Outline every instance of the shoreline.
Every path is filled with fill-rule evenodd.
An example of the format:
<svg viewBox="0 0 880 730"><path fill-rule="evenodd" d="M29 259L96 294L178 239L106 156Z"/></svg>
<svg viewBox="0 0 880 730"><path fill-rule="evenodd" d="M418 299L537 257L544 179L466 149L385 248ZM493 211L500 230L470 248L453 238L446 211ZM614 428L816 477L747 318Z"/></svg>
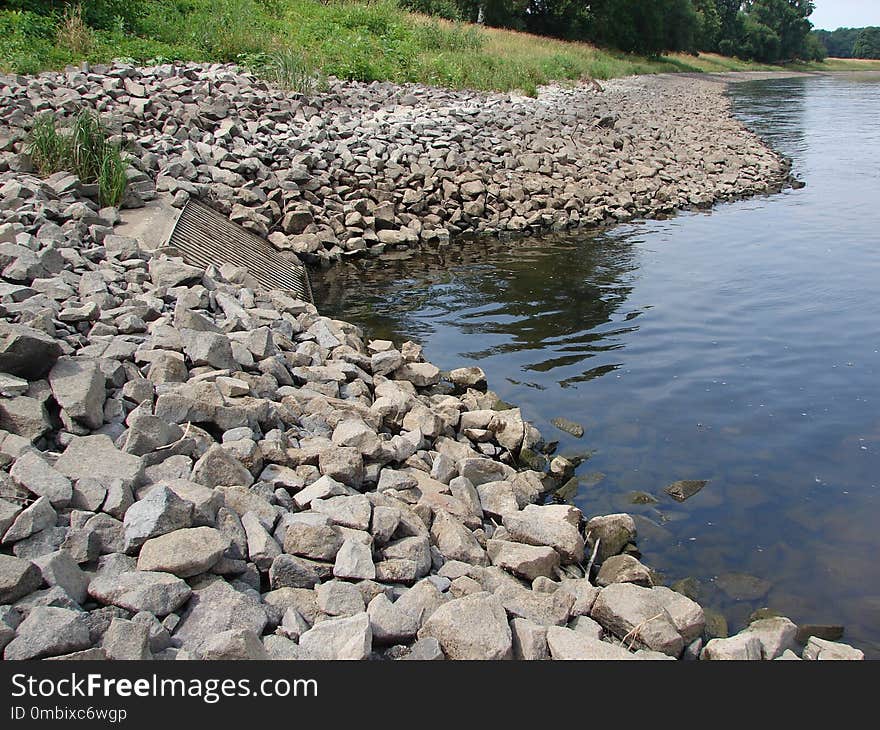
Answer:
<svg viewBox="0 0 880 730"><path fill-rule="evenodd" d="M636 526L629 515L584 515L575 507L543 503L545 495L569 478L574 465L553 453L519 410L500 404L479 367L464 367L442 375L415 344L367 340L357 326L320 316L314 306L262 288L243 267L191 267L116 231L124 212L97 206L90 189L66 173L37 180L8 133L0 147L0 251L3 255L0 431L0 644L5 658L178 659L797 659L863 658L861 651L837 642L834 627L799 627L784 617L762 618L731 638L717 635L698 603L661 585L638 559ZM728 99L714 85L647 77L610 81L602 92L552 87L536 100L383 84L335 86L328 99L361 99L365 113L347 118L328 102L311 106L274 91L257 103L257 83L224 67L160 67L144 74L121 65L107 74L43 75L0 96L0 119L20 125L45 108L98 102L137 141L139 169L131 170L129 205L138 208L165 191L181 206L189 194L203 195L281 249L317 261L418 242L441 242L472 225L475 232L540 230L622 220L769 190L788 179L788 164L730 116ZM596 170L588 185L565 178L579 164ZM545 453L547 472L522 468L529 455ZM688 122L697 108L706 108L711 130ZM363 162L352 151L361 128L368 137ZM458 176L427 174L442 159ZM500 165L492 176L478 168L495 156ZM547 126L568 132L568 141L544 134ZM522 141L499 155L513 129ZM332 110L340 133L318 112Z"/></svg>

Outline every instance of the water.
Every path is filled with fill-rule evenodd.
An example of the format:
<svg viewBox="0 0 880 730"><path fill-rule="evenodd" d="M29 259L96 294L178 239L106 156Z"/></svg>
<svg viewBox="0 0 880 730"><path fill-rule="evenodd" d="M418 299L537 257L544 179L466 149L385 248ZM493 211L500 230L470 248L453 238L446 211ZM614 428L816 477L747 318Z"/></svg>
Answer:
<svg viewBox="0 0 880 730"><path fill-rule="evenodd" d="M722 612L735 632L756 608L770 607L800 622L845 623L846 639L880 658L880 420L880 165L880 79L827 77L741 84L731 88L737 113L756 131L794 160L795 173L808 184L804 189L716 207L712 212L624 226L574 238L549 237L511 244L483 241L452 245L450 250L336 267L314 283L321 312L360 323L371 337L416 339L441 369L478 362L501 398L519 405L547 437L560 440L560 453L591 455L577 470L583 484L572 500L589 515L625 510L638 517L643 560L671 581L690 576L700 581L700 601ZM679 505L661 491L674 480L711 479L703 491ZM732 572L766 580L750 593L733 596L723 590ZM576 440L549 424L558 415L582 423L588 431ZM632 505L632 491L653 493L657 504Z"/></svg>

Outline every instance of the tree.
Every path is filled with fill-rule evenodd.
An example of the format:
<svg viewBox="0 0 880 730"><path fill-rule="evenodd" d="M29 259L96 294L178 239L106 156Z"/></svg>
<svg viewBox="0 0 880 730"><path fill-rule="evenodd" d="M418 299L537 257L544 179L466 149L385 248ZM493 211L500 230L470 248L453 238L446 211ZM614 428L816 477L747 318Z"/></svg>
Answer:
<svg viewBox="0 0 880 730"><path fill-rule="evenodd" d="M858 35L853 48L853 55L855 58L876 59L880 59L880 27L869 27L861 30Z"/></svg>
<svg viewBox="0 0 880 730"><path fill-rule="evenodd" d="M722 22L717 0L693 0L693 5L697 18L696 42L698 50L717 51L721 36Z"/></svg>

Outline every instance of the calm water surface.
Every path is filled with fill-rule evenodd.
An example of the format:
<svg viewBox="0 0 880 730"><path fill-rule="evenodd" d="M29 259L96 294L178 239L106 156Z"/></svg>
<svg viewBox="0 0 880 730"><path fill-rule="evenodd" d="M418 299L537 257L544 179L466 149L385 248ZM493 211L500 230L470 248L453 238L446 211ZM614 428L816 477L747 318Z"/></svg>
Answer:
<svg viewBox="0 0 880 730"><path fill-rule="evenodd" d="M722 612L735 632L755 609L767 606L802 622L844 623L847 639L880 658L880 188L880 79L824 77L741 84L731 88L737 112L751 127L792 159L807 188L718 207L710 213L690 214L569 238L528 239L514 244L483 241L452 245L448 250L341 266L315 279L314 288L321 312L360 323L371 337L412 338L424 344L427 356L443 369L478 362L501 397L520 406L548 438L560 440L560 453L591 455L577 470L582 485L572 500L589 515L623 510L638 516L642 558L671 581L690 576L700 581L701 602ZM680 505L662 494L669 482L688 478L712 480L702 492ZM549 424L558 415L582 423L588 431L576 440ZM756 576L745 593L731 590L731 573ZM657 504L631 505L634 490L656 495Z"/></svg>

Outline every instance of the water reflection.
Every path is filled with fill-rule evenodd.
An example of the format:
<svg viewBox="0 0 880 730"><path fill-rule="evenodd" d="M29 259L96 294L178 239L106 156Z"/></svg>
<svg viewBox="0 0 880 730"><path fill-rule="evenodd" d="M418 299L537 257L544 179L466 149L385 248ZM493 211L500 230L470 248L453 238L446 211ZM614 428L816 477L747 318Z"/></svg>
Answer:
<svg viewBox="0 0 880 730"><path fill-rule="evenodd" d="M821 78L734 86L736 106L752 127L792 158L806 189L718 207L714 212L619 227L591 235L529 239L512 245L495 241L462 242L437 251L348 264L326 272L313 283L320 310L362 324L371 337L416 338L439 367L450 368L478 361L502 399L519 404L564 453L590 455L577 471L582 484L572 500L588 514L627 511L636 515L644 558L670 581L691 576L699 581L702 601L723 612L735 631L753 611L766 605L799 621L846 623L846 637L880 658L880 534L880 430L875 403L880 362L880 250L878 239L880 184L880 84ZM709 486L683 504L674 503L661 489L674 480L709 479ZM768 582L765 593L739 599L723 589L744 572ZM583 423L588 432L581 441L556 430L549 422L558 415ZM655 495L656 503L631 504L634 491Z"/></svg>

